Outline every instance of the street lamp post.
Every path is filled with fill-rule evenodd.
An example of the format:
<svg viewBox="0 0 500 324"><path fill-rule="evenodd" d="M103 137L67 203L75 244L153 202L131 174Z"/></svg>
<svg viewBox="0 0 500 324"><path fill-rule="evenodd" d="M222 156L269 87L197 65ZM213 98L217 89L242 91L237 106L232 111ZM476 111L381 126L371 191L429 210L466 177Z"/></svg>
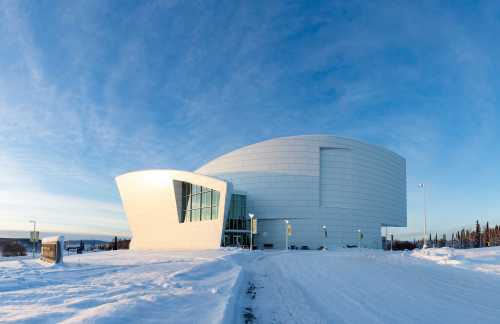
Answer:
<svg viewBox="0 0 500 324"><path fill-rule="evenodd" d="M286 219L284 220L285 224L285 249L288 250L288 227L289 221Z"/></svg>
<svg viewBox="0 0 500 324"><path fill-rule="evenodd" d="M28 221L31 223L33 223L34 229L33 227L32 242L33 246L32 253L33 258L35 258L35 244L36 240L35 242L36 234L36 221L32 220Z"/></svg>
<svg viewBox="0 0 500 324"><path fill-rule="evenodd" d="M358 234L358 242L359 240L358 249L362 248L361 247L361 243L362 235L361 229L359 229L357 230Z"/></svg>
<svg viewBox="0 0 500 324"><path fill-rule="evenodd" d="M250 251L252 251L253 247L253 222L254 214L250 213L249 215L250 219Z"/></svg>
<svg viewBox="0 0 500 324"><path fill-rule="evenodd" d="M427 233L427 221L426 202L426 194L425 187L424 183L420 183L417 187L422 188L423 192L423 200L424 218L424 230L423 243L423 247L421 248L426 249L427 247L427 243L426 239Z"/></svg>
<svg viewBox="0 0 500 324"><path fill-rule="evenodd" d="M323 234L323 250L326 250L326 244L327 230L325 225L322 226Z"/></svg>

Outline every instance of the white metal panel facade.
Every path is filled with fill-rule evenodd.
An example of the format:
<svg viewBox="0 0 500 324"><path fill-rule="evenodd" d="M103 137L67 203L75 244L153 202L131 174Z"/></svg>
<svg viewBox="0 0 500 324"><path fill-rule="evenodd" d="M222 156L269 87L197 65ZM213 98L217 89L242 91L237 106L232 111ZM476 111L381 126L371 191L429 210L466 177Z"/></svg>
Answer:
<svg viewBox="0 0 500 324"><path fill-rule="evenodd" d="M259 220L259 232L255 239L257 245L271 244L278 249L284 247L285 224L283 219L289 219L293 227L293 234L288 243L298 246L306 245L315 249L324 243L322 225L327 226L328 236L326 244L331 245L344 246L348 244L357 244L357 230L361 229L365 235L363 245L369 247L380 247L380 226L406 226L406 171L405 160L400 156L386 149L354 140L328 135L307 135L274 139L247 146L224 155L199 168L196 172L226 180L232 183L235 189L247 192L247 210L254 213Z"/></svg>
<svg viewBox="0 0 500 324"><path fill-rule="evenodd" d="M320 147L320 207L328 207L351 208L352 201L348 199L352 192L352 171L351 150L344 148L332 148Z"/></svg>

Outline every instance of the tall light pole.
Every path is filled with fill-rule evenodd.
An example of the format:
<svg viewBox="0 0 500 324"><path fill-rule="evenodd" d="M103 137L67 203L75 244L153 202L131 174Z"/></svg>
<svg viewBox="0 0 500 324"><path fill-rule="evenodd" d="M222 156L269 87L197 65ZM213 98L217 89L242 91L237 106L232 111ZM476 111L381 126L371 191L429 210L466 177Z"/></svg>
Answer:
<svg viewBox="0 0 500 324"><path fill-rule="evenodd" d="M425 187L424 183L420 183L417 187L422 188L423 192L423 200L424 218L424 230L423 245L423 249L426 249L427 247L426 235L427 233L427 221L426 202L426 194Z"/></svg>
<svg viewBox="0 0 500 324"><path fill-rule="evenodd" d="M285 249L288 250L288 227L289 221L286 219L284 220L285 224Z"/></svg>
<svg viewBox="0 0 500 324"><path fill-rule="evenodd" d="M250 213L249 213L250 223L250 251L252 251L253 247L253 222L254 214Z"/></svg>
<svg viewBox="0 0 500 324"><path fill-rule="evenodd" d="M358 249L362 248L361 247L361 242L363 234L362 233L361 229L359 229L357 230L358 234L358 238L359 242Z"/></svg>
<svg viewBox="0 0 500 324"><path fill-rule="evenodd" d="M325 225L322 226L323 234L323 250L326 250L326 241L327 233L327 229Z"/></svg>
<svg viewBox="0 0 500 324"><path fill-rule="evenodd" d="M33 258L35 258L35 247L36 231L36 221L32 220L28 221L31 223L33 223L34 228L33 226L32 242L33 246L32 253Z"/></svg>

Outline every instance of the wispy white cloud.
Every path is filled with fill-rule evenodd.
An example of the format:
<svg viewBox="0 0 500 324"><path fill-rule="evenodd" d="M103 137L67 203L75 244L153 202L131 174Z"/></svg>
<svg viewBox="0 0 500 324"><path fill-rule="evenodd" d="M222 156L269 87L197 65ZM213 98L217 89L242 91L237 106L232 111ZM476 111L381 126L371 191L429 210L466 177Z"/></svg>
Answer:
<svg viewBox="0 0 500 324"><path fill-rule="evenodd" d="M67 231L85 233L107 234L110 235L117 233L121 235L128 232L128 226L122 210L119 204L105 203L68 196L50 194L43 192L32 192L24 190L20 191L12 190L2 190L0 194L0 226L4 229L14 230L21 226L27 228L29 220L33 219L37 220L39 227L42 231Z"/></svg>
<svg viewBox="0 0 500 324"><path fill-rule="evenodd" d="M112 235L116 234L123 235L129 231L123 211L119 203L112 203L61 194L54 194L46 191L31 174L32 170L19 167L14 161L7 159L4 154L0 160L0 210L0 229L5 230L16 230L30 227L28 221L32 219L37 220L40 230L45 232L54 231L106 234Z"/></svg>

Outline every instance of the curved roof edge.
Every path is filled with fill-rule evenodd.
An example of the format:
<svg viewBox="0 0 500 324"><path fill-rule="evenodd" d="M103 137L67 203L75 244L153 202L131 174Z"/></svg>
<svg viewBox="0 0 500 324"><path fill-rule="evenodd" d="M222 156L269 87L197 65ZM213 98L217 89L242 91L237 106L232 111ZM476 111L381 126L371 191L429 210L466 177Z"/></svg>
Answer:
<svg viewBox="0 0 500 324"><path fill-rule="evenodd" d="M297 135L277 137L261 141L240 147L238 148L223 154L208 161L202 165L197 168L194 172L196 172L204 167L209 164L228 155L255 145L258 145L277 140L281 140L299 138L315 137L319 137L334 138L358 143L363 145L372 146L379 149L396 156L404 160L406 159L399 154L378 144L373 144L356 139L351 138L347 137L328 134L304 134L302 135Z"/></svg>
<svg viewBox="0 0 500 324"><path fill-rule="evenodd" d="M180 178L182 179L186 177L195 176L200 179L212 181L218 181L222 182L227 183L227 181L213 176L209 176L202 174L190 171L181 170L175 169L148 169L144 170L131 171L120 175L115 177L115 181L117 181L121 178L140 176L142 175L144 176L158 174L168 175L172 177L172 179Z"/></svg>

